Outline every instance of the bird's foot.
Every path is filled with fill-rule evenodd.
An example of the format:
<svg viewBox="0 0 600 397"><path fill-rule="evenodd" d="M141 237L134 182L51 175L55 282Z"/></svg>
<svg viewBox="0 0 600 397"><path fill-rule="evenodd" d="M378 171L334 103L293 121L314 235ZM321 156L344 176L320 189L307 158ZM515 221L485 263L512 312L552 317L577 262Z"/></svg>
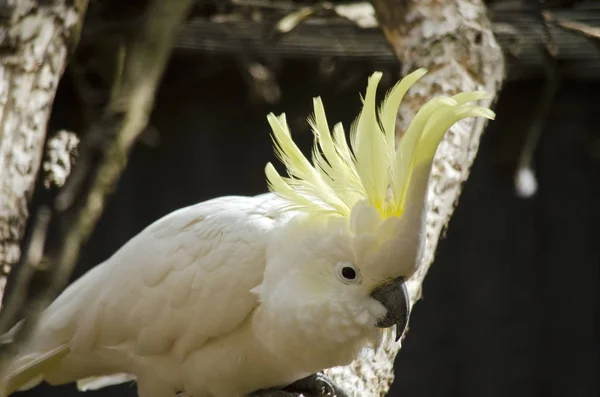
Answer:
<svg viewBox="0 0 600 397"><path fill-rule="evenodd" d="M334 382L321 372L319 372L299 380L284 388L284 390L303 392L307 394L307 396L324 397L347 397L347 394L337 387Z"/></svg>
<svg viewBox="0 0 600 397"><path fill-rule="evenodd" d="M263 390L257 391L247 396L250 397L313 397L311 396L304 396L306 395L299 393L289 392L282 390L267 389Z"/></svg>
<svg viewBox="0 0 600 397"><path fill-rule="evenodd" d="M347 394L334 384L335 383L322 373L317 373L299 380L282 389L273 389L263 390L253 393L248 397L347 397Z"/></svg>

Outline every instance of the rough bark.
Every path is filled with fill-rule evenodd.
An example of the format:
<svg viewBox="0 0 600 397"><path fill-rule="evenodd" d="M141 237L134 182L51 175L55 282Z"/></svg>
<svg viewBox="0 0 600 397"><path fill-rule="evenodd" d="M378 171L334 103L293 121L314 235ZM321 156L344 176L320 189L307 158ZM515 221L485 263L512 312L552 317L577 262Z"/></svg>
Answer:
<svg viewBox="0 0 600 397"><path fill-rule="evenodd" d="M454 94L461 91L485 90L495 96L500 90L505 75L503 54L495 39L483 3L479 0L410 0L403 20L380 19L381 23L392 24L382 27L401 63L403 75L419 67L429 68L429 73L412 89L403 101L398 118L399 132L404 130L419 107L433 96ZM412 305L421 298L421 286L434 257L438 240L449 220L457 203L463 182L468 178L470 167L476 155L480 138L487 122L481 119L468 119L454 125L446 135L437 152L430 181L428 202L426 251L418 272L407 282ZM392 344L370 357L361 358L349 366L333 368L325 372L351 396L382 396L386 394L393 379L393 363L401 344ZM378 14L390 15L385 8L394 2L374 1ZM492 100L482 101L485 106L492 105ZM408 332L420 332L415 328Z"/></svg>
<svg viewBox="0 0 600 397"><path fill-rule="evenodd" d="M63 0L46 1L26 0L9 0L0 6L0 186L0 286L0 298L2 297L7 275L13 265L19 260L20 254L19 244L23 236L28 216L28 202L31 197L42 156L47 124L59 79L63 73L70 50L78 38L80 24L87 4L86 0L71 1Z"/></svg>

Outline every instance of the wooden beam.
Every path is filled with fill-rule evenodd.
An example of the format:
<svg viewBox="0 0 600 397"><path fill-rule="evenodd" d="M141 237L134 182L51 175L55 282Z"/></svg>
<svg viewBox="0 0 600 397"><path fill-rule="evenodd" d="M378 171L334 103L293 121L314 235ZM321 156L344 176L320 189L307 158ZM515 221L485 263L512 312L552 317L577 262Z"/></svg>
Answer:
<svg viewBox="0 0 600 397"><path fill-rule="evenodd" d="M378 26L362 28L355 23L332 12L317 12L300 23L289 33L277 35L275 40L269 33L278 20L291 12L289 6L272 9L255 5L249 0L238 0L233 10L227 14L214 14L210 18L198 17L190 20L181 31L175 46L178 51L192 52L201 55L217 55L231 56L242 49L257 57L292 59L312 59L335 58L348 61L369 61L376 64L397 63L392 46L401 45L397 43L390 46ZM553 20L546 29L538 8L524 1L502 1L491 4L488 15L492 23L492 29L507 59L508 79L523 79L544 76L544 49L551 41L556 47L556 59L561 62L565 78L590 79L600 79L600 52L590 41L581 35L559 28L558 23L566 21L583 23L591 27L600 26L600 4L596 2L578 2L577 8L552 8L545 11ZM254 14L250 14L243 5L246 1L252 5ZM259 19L253 21L251 15L262 15ZM394 12L403 13L400 5ZM388 32L390 27L384 27L383 32ZM88 40L94 35L90 33Z"/></svg>

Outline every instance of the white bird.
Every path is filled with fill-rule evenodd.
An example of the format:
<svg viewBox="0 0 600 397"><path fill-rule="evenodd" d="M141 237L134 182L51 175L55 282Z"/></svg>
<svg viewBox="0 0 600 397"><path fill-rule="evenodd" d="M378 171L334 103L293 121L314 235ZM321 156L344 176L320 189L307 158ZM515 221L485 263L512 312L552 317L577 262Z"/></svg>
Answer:
<svg viewBox="0 0 600 397"><path fill-rule="evenodd" d="M241 397L252 393L285 396L287 391L274 391L330 367L349 364L366 348L378 349L382 343L394 343L385 332L395 325L398 337L403 333L411 306L404 283L417 269L423 249L427 186L435 152L448 127L465 117L495 117L491 110L467 103L487 97L487 93L473 92L432 99L420 109L402 138L395 143L395 118L404 93L426 72L420 69L403 78L388 94L377 114L375 93L382 74L376 71L369 80L362 110L353 129L349 146L341 123L331 133L320 97L314 100L314 117L309 120L316 138L311 163L293 142L284 116L268 115L277 153L290 177L281 177L270 162L265 173L271 193L253 197L221 197L175 211L147 227L106 260L68 287L42 314L30 338L3 373L0 396L32 387L43 381L56 385L77 381L81 391L136 380L139 397L168 397L180 392L192 397Z"/></svg>

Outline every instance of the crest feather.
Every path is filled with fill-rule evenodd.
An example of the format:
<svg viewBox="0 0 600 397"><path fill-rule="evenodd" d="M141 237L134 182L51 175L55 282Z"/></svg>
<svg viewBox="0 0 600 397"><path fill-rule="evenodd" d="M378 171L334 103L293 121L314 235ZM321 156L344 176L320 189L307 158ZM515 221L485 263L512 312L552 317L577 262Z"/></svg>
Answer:
<svg viewBox="0 0 600 397"><path fill-rule="evenodd" d="M293 141L284 114L277 117L271 113L266 117L272 129L276 155L286 167L288 177L280 176L271 163L267 164L265 171L270 190L286 200L290 208L313 214L336 214L349 218L354 205L364 200L377 209L383 218L401 215L405 207L406 196L415 167L432 162L438 146L447 130L455 123L465 118L476 117L494 118L494 112L484 107L467 104L490 96L484 92L464 92L451 97L436 97L421 107L401 139L396 144L395 125L398 109L403 98L411 86L427 72L423 69L419 69L403 78L388 92L377 113L376 98L377 87L382 77L382 72L376 72L369 78L361 112L352 126L349 146L342 124L336 124L331 132L321 98L313 98L314 114L308 121L314 134L314 144L311 163L302 153Z"/></svg>

